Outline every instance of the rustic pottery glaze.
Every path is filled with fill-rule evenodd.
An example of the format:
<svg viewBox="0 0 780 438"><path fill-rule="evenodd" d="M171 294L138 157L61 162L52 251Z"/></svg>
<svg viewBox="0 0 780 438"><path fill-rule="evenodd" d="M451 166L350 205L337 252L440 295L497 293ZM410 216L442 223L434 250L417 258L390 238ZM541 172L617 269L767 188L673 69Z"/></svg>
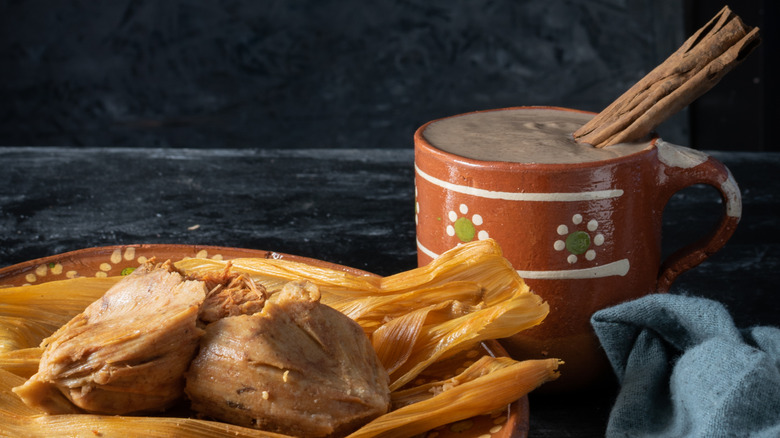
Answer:
<svg viewBox="0 0 780 438"><path fill-rule="evenodd" d="M435 120L419 128L415 134L415 178L418 263L424 265L443 252L468 240L490 238L498 242L507 258L534 291L550 303L550 313L543 324L501 342L511 355L518 359L556 357L565 360L560 380L541 389L554 390L582 389L611 375L606 358L590 325L590 317L597 310L647 294L666 292L679 274L697 265L723 246L733 233L741 216L741 196L730 171L720 162L702 152L670 144L656 137L648 141L647 146L625 156L593 162L558 164L534 164L499 161L483 161L454 155L433 147L423 134ZM719 223L706 238L683 247L662 263L661 258L662 211L674 192L695 184L707 184L718 190L723 200L723 211ZM533 107L518 107L489 111L527 111ZM558 111L575 111L561 108L546 108Z"/></svg>

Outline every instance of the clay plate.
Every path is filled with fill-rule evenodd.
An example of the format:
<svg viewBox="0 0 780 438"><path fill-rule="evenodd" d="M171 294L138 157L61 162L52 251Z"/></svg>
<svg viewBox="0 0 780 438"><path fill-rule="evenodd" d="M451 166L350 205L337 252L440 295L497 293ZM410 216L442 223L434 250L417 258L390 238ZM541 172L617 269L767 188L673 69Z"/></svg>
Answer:
<svg viewBox="0 0 780 438"><path fill-rule="evenodd" d="M341 270L359 275L373 276L374 274L357 269L309 258L270 251L212 246L162 244L139 244L88 248L32 260L0 269L0 288L40 283L82 276L117 276L153 257L160 261L168 259L176 261L186 258L206 258L224 260L242 257L255 257L291 260L317 266ZM527 437L529 413L527 397L523 397L500 411L478 416L437 428L426 433L426 437L439 437L522 438ZM505 350L495 341L487 341L476 349L463 352L448 360L445 368L450 368L453 375L465 362L481 355L506 356Z"/></svg>

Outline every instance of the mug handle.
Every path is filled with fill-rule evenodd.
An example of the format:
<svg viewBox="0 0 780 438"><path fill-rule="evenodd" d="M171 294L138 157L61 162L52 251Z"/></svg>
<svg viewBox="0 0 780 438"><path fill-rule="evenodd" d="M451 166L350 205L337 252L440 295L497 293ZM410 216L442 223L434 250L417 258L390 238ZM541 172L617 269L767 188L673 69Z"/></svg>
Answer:
<svg viewBox="0 0 780 438"><path fill-rule="evenodd" d="M695 184L706 184L716 189L722 198L723 206L719 223L704 237L675 251L661 265L657 279L656 292L661 293L668 292L674 280L682 273L698 265L724 246L734 232L742 214L742 202L739 188L728 168L719 161L700 151L672 144L659 139L656 143L660 165L658 177L660 186L664 188L662 201L664 206L675 192Z"/></svg>

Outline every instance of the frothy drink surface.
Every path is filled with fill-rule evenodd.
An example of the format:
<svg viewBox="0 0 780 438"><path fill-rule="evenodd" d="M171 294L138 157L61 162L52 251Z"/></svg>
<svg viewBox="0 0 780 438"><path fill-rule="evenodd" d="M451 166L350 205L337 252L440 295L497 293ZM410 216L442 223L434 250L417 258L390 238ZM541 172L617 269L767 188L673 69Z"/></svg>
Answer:
<svg viewBox="0 0 780 438"><path fill-rule="evenodd" d="M421 134L433 146L444 151L463 157L486 161L503 161L525 163L574 163L600 161L636 153L650 146L650 142L629 143L600 148L575 142L572 133L592 118L592 114L550 109L539 109L533 108L489 111L472 113L448 118L433 122Z"/></svg>

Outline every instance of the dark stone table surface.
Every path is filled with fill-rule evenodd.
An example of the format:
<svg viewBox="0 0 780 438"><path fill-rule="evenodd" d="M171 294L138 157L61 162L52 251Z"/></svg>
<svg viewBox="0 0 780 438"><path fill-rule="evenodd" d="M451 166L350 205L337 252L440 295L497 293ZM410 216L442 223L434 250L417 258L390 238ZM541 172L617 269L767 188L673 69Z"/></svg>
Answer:
<svg viewBox="0 0 780 438"><path fill-rule="evenodd" d="M225 246L269 250L320 259L386 275L416 267L414 213L413 150L407 149L169 149L25 147L0 147L0 268L33 259L88 247L138 243L169 243ZM780 199L780 154L752 152L711 152L731 169L743 195L743 218L734 236L720 252L679 278L671 292L707 297L723 302L732 313L738 326L780 325L780 300L777 293L780 276L780 237L777 212ZM602 436L617 387L608 387L576 394L530 396L530 436L553 437L576 436ZM712 188L696 185L674 195L664 213L664 252L668 254L675 246L690 240L717 217L720 199Z"/></svg>

